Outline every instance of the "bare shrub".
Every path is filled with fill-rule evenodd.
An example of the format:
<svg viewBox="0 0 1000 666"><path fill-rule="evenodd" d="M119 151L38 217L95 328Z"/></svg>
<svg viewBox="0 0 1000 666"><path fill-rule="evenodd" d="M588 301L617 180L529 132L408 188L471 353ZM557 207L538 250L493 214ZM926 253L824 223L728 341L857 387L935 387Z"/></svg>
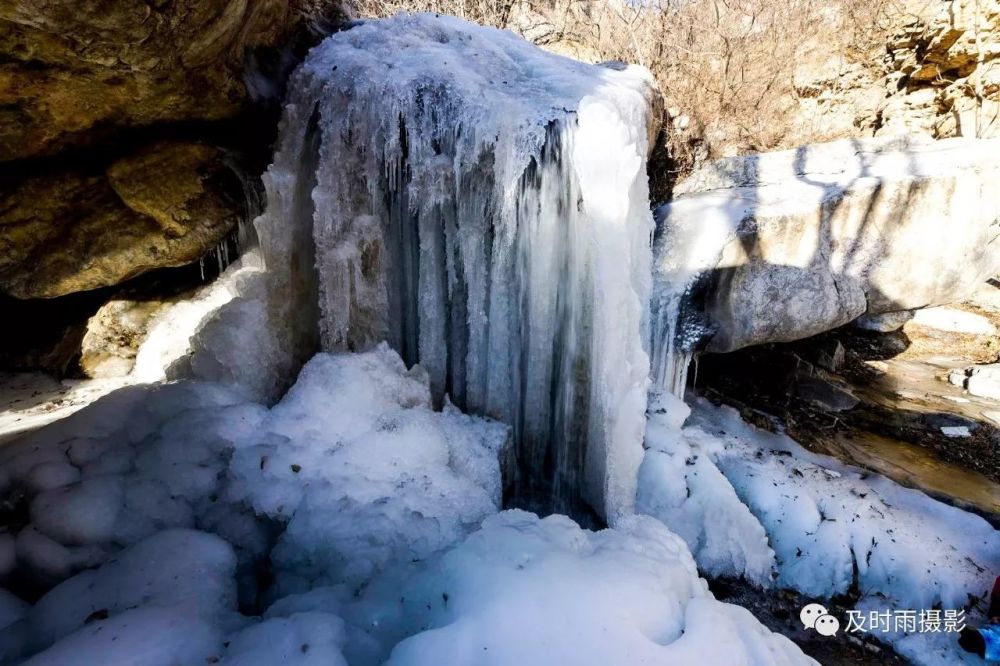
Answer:
<svg viewBox="0 0 1000 666"><path fill-rule="evenodd" d="M805 92L796 88L796 71L811 48L811 58L841 58L882 72L888 0L649 0L638 2L622 0L354 0L359 16L383 17L402 11L427 11L451 14L486 25L510 29L543 46L574 45L573 55L594 60L617 60L645 65L653 72L666 98L672 132L669 138L679 171L698 159L728 153L769 150L819 137L820 129L796 127L793 119Z"/></svg>

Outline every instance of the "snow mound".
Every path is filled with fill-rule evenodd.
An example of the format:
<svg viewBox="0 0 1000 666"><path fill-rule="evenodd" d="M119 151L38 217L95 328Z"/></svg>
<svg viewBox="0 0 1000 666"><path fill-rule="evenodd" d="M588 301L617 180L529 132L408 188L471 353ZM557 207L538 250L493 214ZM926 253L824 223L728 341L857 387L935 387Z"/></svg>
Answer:
<svg viewBox="0 0 1000 666"><path fill-rule="evenodd" d="M169 527L203 527L212 523L246 527L239 540L243 561L264 553L259 530L248 508L218 503L234 441L253 434L266 413L264 407L246 402L241 394L217 385L193 383L125 387L62 420L0 448L0 472L11 480L3 495L13 506L25 507L29 522L3 543L3 568L43 591L79 570L98 565L117 551Z"/></svg>
<svg viewBox="0 0 1000 666"><path fill-rule="evenodd" d="M98 568L82 572L58 585L27 610L24 620L0 630L0 653L6 661L37 652L27 663L33 665L82 663L164 665L202 662L221 653L223 638L240 619L236 612L235 553L230 545L215 535L184 529L165 530L125 550Z"/></svg>
<svg viewBox="0 0 1000 666"><path fill-rule="evenodd" d="M714 575L740 575L764 587L773 579L776 586L795 589L811 599L824 599L854 591L862 597L858 608L915 610L937 608L970 610L970 619L984 609L971 604L986 598L1000 568L1000 533L980 517L942 503L883 478L806 451L786 436L759 430L741 420L736 411L697 400L691 421L681 434L662 435L652 424L647 432L647 452L640 478L639 507L684 537L704 570ZM934 657L928 639L900 634L886 636L919 663L932 664L958 659L956 643L935 646L945 651Z"/></svg>
<svg viewBox="0 0 1000 666"><path fill-rule="evenodd" d="M44 651L23 662L23 666L67 666L75 664L100 664L104 666L175 666L179 664L210 664L223 650L222 635L215 626L201 618L177 608L142 607L127 611L112 618L91 623Z"/></svg>
<svg viewBox="0 0 1000 666"><path fill-rule="evenodd" d="M138 606L175 607L179 613L216 620L236 610L235 568L236 558L231 545L214 535L185 529L174 529L160 532L125 550L99 568L83 572L65 581L42 597L28 613L34 645L50 645L98 617L106 619Z"/></svg>
<svg viewBox="0 0 1000 666"><path fill-rule="evenodd" d="M419 574L411 578L387 605L394 605L398 620L419 632L395 646L387 663L395 665L499 664L670 664L685 663L768 664L814 664L790 641L767 630L745 610L715 601L697 574L693 560L683 542L654 520L639 516L626 519L619 528L595 532L583 530L567 517L555 515L543 519L514 509L488 518L480 529Z"/></svg>
<svg viewBox="0 0 1000 666"><path fill-rule="evenodd" d="M279 664L286 666L347 666L347 662L342 653L342 647L345 641L344 622L335 615L319 612L295 613L287 618L272 618L246 628L230 639L226 655L219 663L224 666L272 666Z"/></svg>
<svg viewBox="0 0 1000 666"><path fill-rule="evenodd" d="M256 511L288 524L271 556L278 573L278 588L281 593L302 592L313 586L346 582L358 585L389 564L423 559L461 539L500 506L501 492L499 459L509 438L506 426L446 410L442 413L432 411L427 376L418 367L408 372L398 355L383 344L367 354L317 355L303 369L293 387L260 426L260 436L235 451L230 468L233 479L228 498L251 502Z"/></svg>

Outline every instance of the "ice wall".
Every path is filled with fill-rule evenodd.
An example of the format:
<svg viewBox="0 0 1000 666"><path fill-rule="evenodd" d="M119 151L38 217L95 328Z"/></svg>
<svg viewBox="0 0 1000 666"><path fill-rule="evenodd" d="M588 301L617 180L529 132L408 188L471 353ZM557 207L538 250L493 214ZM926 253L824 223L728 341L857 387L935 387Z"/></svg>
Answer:
<svg viewBox="0 0 1000 666"><path fill-rule="evenodd" d="M314 320L308 308L318 299L320 348L361 350L387 339L409 365L418 362L429 372L435 400L449 399L464 410L491 416L512 425L519 464L516 481L520 496L565 512L582 499L609 520L631 509L641 449L649 363L643 344L650 276L652 222L645 169L653 93L649 74L642 68L591 66L541 51L515 35L441 16L404 15L359 25L332 36L314 50L293 78L276 159L266 178L270 208L256 223L272 280L270 311L306 347Z"/></svg>

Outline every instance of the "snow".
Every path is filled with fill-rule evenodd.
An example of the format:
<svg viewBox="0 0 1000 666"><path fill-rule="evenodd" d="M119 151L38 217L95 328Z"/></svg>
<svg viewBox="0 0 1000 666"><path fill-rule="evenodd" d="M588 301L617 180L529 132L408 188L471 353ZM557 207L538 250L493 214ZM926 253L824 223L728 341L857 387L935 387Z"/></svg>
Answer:
<svg viewBox="0 0 1000 666"><path fill-rule="evenodd" d="M418 367L408 372L399 356L384 344L365 354L317 355L303 369L296 384L270 412L253 444L236 449L231 464L233 482L227 497L251 502L257 512L288 523L271 557L278 571L278 591L299 593L314 585L344 582L360 585L391 562L422 560L463 537L498 508L501 500L500 459L508 440L508 428L500 424L460 414L453 410L433 412L427 377Z"/></svg>
<svg viewBox="0 0 1000 666"><path fill-rule="evenodd" d="M168 527L192 527L211 520L231 525L247 520L249 509L237 505L217 506L234 441L251 436L267 412L262 406L246 402L242 394L222 386L199 383L129 386L108 395L68 417L0 448L0 469L11 482L8 500L26 508L28 523L13 535L15 556L12 563L4 565L21 578L48 587L82 569L100 564L115 552ZM245 564L264 552L259 540L254 552L240 552ZM248 546L254 544L253 531L263 529L253 524L241 540Z"/></svg>
<svg viewBox="0 0 1000 666"><path fill-rule="evenodd" d="M0 630L4 629L23 618L30 605L6 590L0 589Z"/></svg>
<svg viewBox="0 0 1000 666"><path fill-rule="evenodd" d="M342 653L342 646L346 640L343 621L334 615L327 613L308 612L294 614L287 618L273 618L248 627L231 639L225 657L219 663L225 666L271 666L278 664L293 666L347 666L347 662Z"/></svg>
<svg viewBox="0 0 1000 666"><path fill-rule="evenodd" d="M683 433L662 437L653 416L647 434L647 453L640 477L639 510L657 518L685 539L703 570L714 575L741 575L763 587L770 585L794 589L813 599L823 599L860 589L863 604L897 609L964 608L972 598L986 599L1000 565L1000 534L981 517L942 503L880 477L805 451L785 435L758 430L742 421L734 409L713 407L700 398ZM924 644L911 635L900 645L909 645L916 663L946 663L957 647L937 658L936 653L911 646ZM889 636L894 642L904 641L904 636Z"/></svg>
<svg viewBox="0 0 1000 666"><path fill-rule="evenodd" d="M775 573L774 553L768 544L767 535L763 527L737 495L732 486L709 457L701 453L688 441L689 435L680 433L680 424L653 409L648 420L647 431L647 451L639 472L637 511L657 518L683 539L690 549L702 571L717 577L742 577L762 587L770 587Z"/></svg>
<svg viewBox="0 0 1000 666"><path fill-rule="evenodd" d="M84 380L69 380L57 381L45 373L0 373L0 444L23 436L31 431L67 416L107 394L123 386L128 381L121 378ZM0 486L4 485L0 478Z"/></svg>
<svg viewBox="0 0 1000 666"><path fill-rule="evenodd" d="M98 568L82 572L58 585L39 600L28 614L34 644L48 646L82 627L96 614L111 618L138 606L176 609L177 615L204 618L216 623L236 609L236 587L234 582L236 558L231 545L216 536L191 530L176 529L162 531L125 550Z"/></svg>
<svg viewBox="0 0 1000 666"><path fill-rule="evenodd" d="M112 618L87 624L76 632L48 649L23 662L24 666L64 666L82 663L98 663L104 666L173 666L177 664L205 664L222 651L222 637L214 626L200 618L175 608L142 607L127 611Z"/></svg>
<svg viewBox="0 0 1000 666"><path fill-rule="evenodd" d="M487 519L482 528L423 572L408 580L394 601L402 621L423 630L395 646L387 663L398 666L424 664L637 664L716 663L739 664L812 664L789 640L768 631L745 610L713 600L682 541L651 518L632 516L617 528L596 532L583 530L565 516L539 517L513 509Z"/></svg>
<svg viewBox="0 0 1000 666"><path fill-rule="evenodd" d="M653 96L649 72L639 67L596 67L546 53L509 32L480 27L450 17L419 14L363 23L332 36L313 50L293 78L275 161L265 178L270 206L256 223L269 272L270 318L287 323L286 339L301 339L311 325L301 304L319 301L318 326L323 350L365 350L386 339L409 365L419 361L429 374L435 402L447 395L460 409L510 422L523 473L517 490L566 510L582 499L610 520L631 511L641 447L648 362L642 343L650 281L650 218L645 168ZM313 264L315 273L294 268ZM548 459L553 473L541 471Z"/></svg>

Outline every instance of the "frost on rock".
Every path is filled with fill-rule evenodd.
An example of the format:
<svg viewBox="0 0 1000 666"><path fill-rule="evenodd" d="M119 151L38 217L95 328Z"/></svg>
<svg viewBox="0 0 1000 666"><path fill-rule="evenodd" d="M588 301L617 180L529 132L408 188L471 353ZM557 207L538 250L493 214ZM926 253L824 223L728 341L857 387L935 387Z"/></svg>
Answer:
<svg viewBox="0 0 1000 666"><path fill-rule="evenodd" d="M984 609L974 605L986 599L1000 565L1000 533L979 516L951 507L885 479L804 450L785 435L760 431L742 421L734 409L714 407L699 399L690 424L681 432L656 429L654 416L647 434L647 452L640 476L639 511L655 516L685 539L704 570L714 575L741 575L764 587L773 576L775 586L797 590L810 599L822 599L854 591L863 597L858 608L896 609L969 608L971 619ZM936 664L958 659L956 643L938 644L918 636L888 635L888 639L919 664Z"/></svg>
<svg viewBox="0 0 1000 666"><path fill-rule="evenodd" d="M652 229L645 169L653 95L649 73L638 67L595 67L547 53L509 32L480 27L447 16L403 15L365 23L329 37L312 52L293 78L275 161L265 178L270 207L256 223L269 273L270 317L287 325L286 337L311 343L310 305L318 299L320 340L324 350L365 350L386 339L409 366L418 362L428 371L435 402L447 395L463 411L486 415L512 425L519 463L519 491L565 511L581 498L610 520L631 510L640 458L648 362L641 340L651 277L649 239Z"/></svg>
<svg viewBox="0 0 1000 666"><path fill-rule="evenodd" d="M271 411L253 442L236 450L231 463L232 484L228 498L250 502L256 511L288 524L270 558L277 570L279 593L302 592L316 585L346 582L358 586L386 566L422 560L460 540L487 516L499 509L501 497L500 459L508 439L508 427L452 411L433 412L427 377L418 367L408 372L399 356L384 344L365 354L316 355L303 369L296 384Z"/></svg>
<svg viewBox="0 0 1000 666"><path fill-rule="evenodd" d="M387 663L395 665L510 664L539 665L561 663L602 666L609 664L815 664L790 641L765 629L747 610L713 600L684 543L656 521L638 515L624 519L619 528L595 532L580 529L570 518L555 515L544 518L513 509L489 518L479 530L385 598L383 607L373 604L368 611L381 628L403 629L403 633L419 632L396 645Z"/></svg>

